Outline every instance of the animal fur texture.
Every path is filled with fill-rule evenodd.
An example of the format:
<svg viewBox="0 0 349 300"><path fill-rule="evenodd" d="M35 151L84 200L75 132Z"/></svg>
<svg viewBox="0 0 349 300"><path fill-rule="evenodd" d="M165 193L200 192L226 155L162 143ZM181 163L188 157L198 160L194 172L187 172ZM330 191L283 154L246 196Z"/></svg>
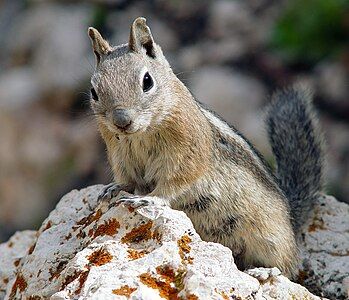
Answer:
<svg viewBox="0 0 349 300"><path fill-rule="evenodd" d="M89 34L97 61L96 69L91 80L93 87L91 105L96 116L100 132L106 144L109 161L114 175L115 183L108 186L100 197L106 199L116 196L119 191L123 190L140 195L163 197L171 207L184 211L192 221L197 231L204 240L218 242L230 248L239 267L246 268L253 266L277 267L288 277L296 275L298 254L289 211L289 199L291 204L293 220L296 226L306 218L307 212L320 186L321 168L321 152L309 101L302 92L292 89L276 94L268 111L267 122L271 141L278 164L278 179L274 177L257 151L240 133L198 102L180 80L176 77L158 45L154 41L144 18L138 18L132 23L129 44L111 47L94 28L89 28ZM120 129L115 111L121 112L130 122ZM153 87L146 91L144 86L151 75Z"/></svg>

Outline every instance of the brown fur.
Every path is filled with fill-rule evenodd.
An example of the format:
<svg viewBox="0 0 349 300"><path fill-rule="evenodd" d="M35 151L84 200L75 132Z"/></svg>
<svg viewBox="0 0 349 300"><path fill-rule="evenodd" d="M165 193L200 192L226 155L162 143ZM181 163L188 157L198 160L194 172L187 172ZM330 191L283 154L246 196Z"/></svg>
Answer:
<svg viewBox="0 0 349 300"><path fill-rule="evenodd" d="M131 47L124 45L114 48L110 54L102 56L91 81L101 99L92 101L92 108L96 114L100 132L107 146L108 158L114 174L114 179L118 184L132 186L136 194L163 197L173 208L185 211L192 221L197 231L204 240L222 243L232 250L238 265L242 268L253 266L279 267L287 277L295 274L297 262L297 250L294 235L291 227L286 198L260 157L244 138L222 121L195 101L191 94L172 72L158 45L154 43L148 27L144 27L146 21L135 21L131 29ZM121 109L132 112L135 116L129 133L115 127L108 115L115 109ZM141 92L142 74L147 71L154 76L155 86L149 93Z"/></svg>

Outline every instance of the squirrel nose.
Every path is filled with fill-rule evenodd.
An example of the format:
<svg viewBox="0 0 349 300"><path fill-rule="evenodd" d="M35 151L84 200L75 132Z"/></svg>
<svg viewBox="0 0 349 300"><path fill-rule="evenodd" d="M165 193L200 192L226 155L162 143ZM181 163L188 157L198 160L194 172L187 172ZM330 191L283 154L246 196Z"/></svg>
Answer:
<svg viewBox="0 0 349 300"><path fill-rule="evenodd" d="M131 117L127 110L123 109L117 109L113 111L113 115L112 116L114 125L120 129L121 129L125 130L129 128L132 122Z"/></svg>

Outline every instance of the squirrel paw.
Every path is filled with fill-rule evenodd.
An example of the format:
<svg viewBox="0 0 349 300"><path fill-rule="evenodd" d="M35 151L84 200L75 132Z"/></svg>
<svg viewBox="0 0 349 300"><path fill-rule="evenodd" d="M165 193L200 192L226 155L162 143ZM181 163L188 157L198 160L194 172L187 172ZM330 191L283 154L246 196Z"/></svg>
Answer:
<svg viewBox="0 0 349 300"><path fill-rule="evenodd" d="M261 268L255 268L246 270L245 273L255 278L260 282L265 282L281 274L281 271L277 268L276 267L270 268L265 268L259 267Z"/></svg>
<svg viewBox="0 0 349 300"><path fill-rule="evenodd" d="M104 187L98 196L98 201L103 200L110 200L118 195L121 190L122 190L122 186L119 185L115 183L110 183Z"/></svg>
<svg viewBox="0 0 349 300"><path fill-rule="evenodd" d="M117 203L124 204L135 209L142 207L147 206L154 204L154 201L153 201L149 199L145 199L144 197L131 195L127 195L122 197L117 200Z"/></svg>

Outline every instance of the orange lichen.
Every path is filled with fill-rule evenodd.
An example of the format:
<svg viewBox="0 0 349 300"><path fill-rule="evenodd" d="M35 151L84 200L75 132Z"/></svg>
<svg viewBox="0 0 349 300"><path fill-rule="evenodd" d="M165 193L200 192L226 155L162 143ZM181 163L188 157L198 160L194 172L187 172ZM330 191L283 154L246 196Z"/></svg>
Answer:
<svg viewBox="0 0 349 300"><path fill-rule="evenodd" d="M65 240L69 240L72 236L72 233L69 233L66 237L65 235Z"/></svg>
<svg viewBox="0 0 349 300"><path fill-rule="evenodd" d="M14 261L14 266L18 267L19 263L20 263L20 259L18 259Z"/></svg>
<svg viewBox="0 0 349 300"><path fill-rule="evenodd" d="M132 260L135 260L141 258L149 252L145 250L138 251L134 249L129 249L128 251L127 249L128 254L128 258Z"/></svg>
<svg viewBox="0 0 349 300"><path fill-rule="evenodd" d="M53 268L50 268L49 271L50 275L51 275L49 279L49 281L51 281L55 278L58 278L59 277L61 273L64 269L67 263L67 261L60 261L58 264L56 269L54 271Z"/></svg>
<svg viewBox="0 0 349 300"><path fill-rule="evenodd" d="M318 209L316 209L314 213L314 217L312 222L309 226L308 228L308 232L314 232L318 230L325 230L326 228L324 224L324 223L323 219L318 216Z"/></svg>
<svg viewBox="0 0 349 300"><path fill-rule="evenodd" d="M127 206L128 211L132 213L132 212L136 211L134 210L136 209L130 206Z"/></svg>
<svg viewBox="0 0 349 300"><path fill-rule="evenodd" d="M113 257L108 251L102 248L101 248L89 255L87 258L88 259L90 264L94 266L100 266L105 264L111 261Z"/></svg>
<svg viewBox="0 0 349 300"><path fill-rule="evenodd" d="M10 296L11 300L15 295L18 288L20 292L23 292L27 287L27 283L23 276L20 274L18 274L14 283L12 287Z"/></svg>
<svg viewBox="0 0 349 300"><path fill-rule="evenodd" d="M83 218L77 222L77 225L83 225L85 227L89 225L94 221L98 221L102 215L102 213L101 209L99 209L95 212L97 213L92 213L88 216ZM76 227L75 229L77 229Z"/></svg>
<svg viewBox="0 0 349 300"><path fill-rule="evenodd" d="M80 293L87 278L90 271L91 270L87 270L87 271L82 272L79 277L78 282L79 280L79 285L77 291L76 289L75 294L79 294Z"/></svg>
<svg viewBox="0 0 349 300"><path fill-rule="evenodd" d="M81 273L82 272L76 272L76 271L71 275L67 276L62 284L61 289L63 289L72 282L76 279L78 278Z"/></svg>
<svg viewBox="0 0 349 300"><path fill-rule="evenodd" d="M187 263L192 264L193 262L193 258L189 256L190 250L191 252L191 246L190 248L189 244L192 240L191 239L188 235L183 235L177 242L177 244L179 248L179 254L181 258L182 262L182 263L186 264Z"/></svg>
<svg viewBox="0 0 349 300"><path fill-rule="evenodd" d="M343 253L333 252L329 252L330 255L338 257L344 257L349 256L349 250Z"/></svg>
<svg viewBox="0 0 349 300"><path fill-rule="evenodd" d="M154 230L153 235L153 239L160 243L161 243L162 235L162 234L158 229L158 228Z"/></svg>
<svg viewBox="0 0 349 300"><path fill-rule="evenodd" d="M95 231L93 236L94 236L95 239L98 236L102 236L107 235L111 236L115 235L120 227L120 223L114 218L104 222L104 224L99 225Z"/></svg>
<svg viewBox="0 0 349 300"><path fill-rule="evenodd" d="M196 295L192 294L190 294L186 296L186 299L189 300L199 300L199 299Z"/></svg>
<svg viewBox="0 0 349 300"><path fill-rule="evenodd" d="M136 288L132 288L127 285L125 285L123 286L118 289L113 289L112 292L114 294L122 296L130 297L131 294L136 290L138 289Z"/></svg>
<svg viewBox="0 0 349 300"><path fill-rule="evenodd" d="M223 291L221 291L220 294L223 298L225 300L229 300L229 296Z"/></svg>
<svg viewBox="0 0 349 300"><path fill-rule="evenodd" d="M161 297L170 300L176 300L180 299L178 296L179 290L176 288L171 286L170 282L166 281L165 282L153 277L148 273L144 273L139 276L141 282L151 288L156 289L157 289Z"/></svg>
<svg viewBox="0 0 349 300"><path fill-rule="evenodd" d="M92 227L90 230L89 228L88 235L90 237L92 237L94 235L94 231Z"/></svg>
<svg viewBox="0 0 349 300"><path fill-rule="evenodd" d="M303 270L299 270L299 272L297 280L299 284L304 285L305 280L309 278L309 273L307 271Z"/></svg>
<svg viewBox="0 0 349 300"><path fill-rule="evenodd" d="M124 243L136 243L142 241L146 241L152 238L152 234L151 230L153 223L152 221L148 221L148 222L139 226L135 228L134 228L123 237L122 236L121 242Z"/></svg>
<svg viewBox="0 0 349 300"><path fill-rule="evenodd" d="M86 236L86 234L83 229L84 228L80 229L78 234L75 236L80 239L84 239Z"/></svg>
<svg viewBox="0 0 349 300"><path fill-rule="evenodd" d="M216 289L215 287L215 292L221 295L224 300L234 299L235 300L242 300L242 298L240 296L232 295L229 297L226 293L225 291L218 291L217 287ZM233 293L234 292L234 288L231 288L230 291L230 293Z"/></svg>
<svg viewBox="0 0 349 300"><path fill-rule="evenodd" d="M28 253L29 255L33 253L34 249L35 249L36 243L35 243L29 248Z"/></svg>
<svg viewBox="0 0 349 300"><path fill-rule="evenodd" d="M44 229L43 228L43 232L50 228L52 226L52 222L50 221L48 221Z"/></svg>
<svg viewBox="0 0 349 300"><path fill-rule="evenodd" d="M40 300L41 298L41 297L36 295L32 295L27 299L30 300Z"/></svg>
<svg viewBox="0 0 349 300"><path fill-rule="evenodd" d="M8 284L9 280L8 278L4 278L3 280L4 284Z"/></svg>
<svg viewBox="0 0 349 300"><path fill-rule="evenodd" d="M313 232L318 230L322 230L326 229L324 225L324 221L321 219L314 218L313 223L309 225L308 230L308 232Z"/></svg>
<svg viewBox="0 0 349 300"><path fill-rule="evenodd" d="M157 266L156 269L157 273L168 283L174 282L175 280L175 273L173 269L168 266Z"/></svg>

